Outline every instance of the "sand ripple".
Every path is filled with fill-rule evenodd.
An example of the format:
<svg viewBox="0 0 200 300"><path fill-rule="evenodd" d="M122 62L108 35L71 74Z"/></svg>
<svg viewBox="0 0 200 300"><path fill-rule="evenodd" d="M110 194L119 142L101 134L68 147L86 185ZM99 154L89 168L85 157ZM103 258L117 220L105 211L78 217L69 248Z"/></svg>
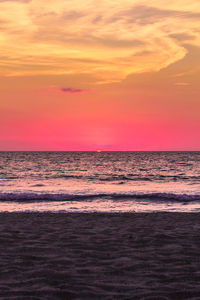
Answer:
<svg viewBox="0 0 200 300"><path fill-rule="evenodd" d="M0 218L0 299L7 299L138 299L200 299L200 214L172 213L136 214L73 214L1 213Z"/></svg>

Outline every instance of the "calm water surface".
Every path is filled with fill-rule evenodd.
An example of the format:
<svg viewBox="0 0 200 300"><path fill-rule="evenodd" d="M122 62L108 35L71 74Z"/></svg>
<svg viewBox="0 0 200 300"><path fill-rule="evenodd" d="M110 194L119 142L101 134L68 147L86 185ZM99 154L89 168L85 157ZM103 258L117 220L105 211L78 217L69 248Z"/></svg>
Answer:
<svg viewBox="0 0 200 300"><path fill-rule="evenodd" d="M90 212L101 211L108 212L143 211L147 212L156 211L200 211L200 152L86 152L0 152L0 211L55 211L78 212Z"/></svg>

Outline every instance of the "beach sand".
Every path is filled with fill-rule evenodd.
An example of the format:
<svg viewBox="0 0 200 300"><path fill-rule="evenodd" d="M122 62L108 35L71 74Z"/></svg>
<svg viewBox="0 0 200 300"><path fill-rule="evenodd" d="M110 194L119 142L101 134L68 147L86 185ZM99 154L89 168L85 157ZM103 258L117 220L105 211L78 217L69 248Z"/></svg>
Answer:
<svg viewBox="0 0 200 300"><path fill-rule="evenodd" d="M27 213L0 213L0 299L133 299L200 299L200 213L179 213L101 214Z"/></svg>

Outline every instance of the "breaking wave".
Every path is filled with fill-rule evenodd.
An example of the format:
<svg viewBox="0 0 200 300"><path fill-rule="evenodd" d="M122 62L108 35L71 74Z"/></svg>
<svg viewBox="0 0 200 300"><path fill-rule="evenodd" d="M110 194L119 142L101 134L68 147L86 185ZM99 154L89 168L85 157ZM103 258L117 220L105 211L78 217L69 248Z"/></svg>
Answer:
<svg viewBox="0 0 200 300"><path fill-rule="evenodd" d="M81 194L83 195L62 193L57 194L51 193L21 193L17 193L0 193L0 202L25 202L61 201L90 201L98 199L102 199L115 201L132 200L148 200L152 202L162 201L171 202L175 202L186 203L196 201L200 201L200 195L183 194L163 193L113 193Z"/></svg>

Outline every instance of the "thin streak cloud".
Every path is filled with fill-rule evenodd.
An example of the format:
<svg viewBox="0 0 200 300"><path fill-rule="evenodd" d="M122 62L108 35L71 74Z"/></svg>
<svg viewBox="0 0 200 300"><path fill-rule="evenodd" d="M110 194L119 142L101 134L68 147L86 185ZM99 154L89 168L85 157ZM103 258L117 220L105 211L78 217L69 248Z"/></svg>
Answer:
<svg viewBox="0 0 200 300"><path fill-rule="evenodd" d="M85 92L87 90L82 89L70 88L62 88L59 90L65 93L73 94Z"/></svg>

